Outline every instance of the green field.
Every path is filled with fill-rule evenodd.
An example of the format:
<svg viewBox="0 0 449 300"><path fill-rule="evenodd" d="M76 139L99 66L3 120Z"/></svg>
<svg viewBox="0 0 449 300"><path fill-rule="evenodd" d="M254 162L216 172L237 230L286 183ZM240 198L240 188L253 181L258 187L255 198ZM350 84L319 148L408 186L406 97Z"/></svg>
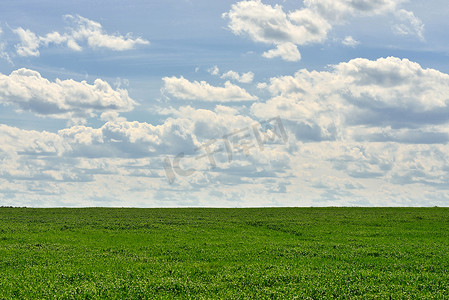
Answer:
<svg viewBox="0 0 449 300"><path fill-rule="evenodd" d="M0 208L0 299L43 298L91 299L96 298L136 299L147 298L225 298L230 299L279 298L319 299L324 298L388 298L401 299L434 298L438 299L449 298L449 209L441 208L271 208L249 209L109 209L101 208L65 209Z"/></svg>

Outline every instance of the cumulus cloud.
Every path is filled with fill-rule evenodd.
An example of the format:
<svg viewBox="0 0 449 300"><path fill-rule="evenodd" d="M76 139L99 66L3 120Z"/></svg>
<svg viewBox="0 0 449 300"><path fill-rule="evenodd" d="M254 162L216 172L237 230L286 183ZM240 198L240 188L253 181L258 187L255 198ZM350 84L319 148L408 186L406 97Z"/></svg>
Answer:
<svg viewBox="0 0 449 300"><path fill-rule="evenodd" d="M375 61L360 58L351 60L347 63L341 63L335 66L335 71L346 79L344 80L351 84L346 98L356 105L364 106L365 104L373 109L378 108L395 108L419 114L424 114L431 111L436 112L447 107L449 98L449 75L438 71L434 69L423 69L419 64L406 59L401 59L393 57L379 59Z"/></svg>
<svg viewBox="0 0 449 300"><path fill-rule="evenodd" d="M219 68L217 67L219 66L214 66L207 71L212 75L218 76L220 72Z"/></svg>
<svg viewBox="0 0 449 300"><path fill-rule="evenodd" d="M160 126L142 122L131 122L119 120L110 121L98 128L86 126L73 126L54 133L24 130L4 125L0 127L0 199L3 188L8 195L20 189L33 196L40 195L50 201L49 189L66 205L74 192L94 191L102 197L113 189L115 193L122 189L130 189L127 194L133 198L137 191L155 193L155 201L161 201L160 192L171 191L198 193L198 187L224 192L232 186L245 185L252 189L256 185L259 192L263 190L269 193L284 193L290 184L284 180L289 176L289 156L282 145L271 143L261 151L257 145L251 148L251 155L235 152L231 162L220 139L225 135L244 129L250 130L256 121L249 117L242 115L235 108L219 105L212 110L198 109L187 106L169 110L170 116ZM181 152L186 155L181 164L183 169L194 168L196 172L190 176L178 176L174 185L169 185L162 161L168 155L172 158ZM214 155L218 166L212 170L210 160L204 154L203 144L213 143ZM6 179L10 182L15 182L16 186L2 185L2 179ZM42 186L24 187L34 182L44 182ZM233 195L233 201L241 200L238 195ZM156 205L154 201L140 205ZM248 139L243 134L241 138ZM112 205L108 200L107 205Z"/></svg>
<svg viewBox="0 0 449 300"><path fill-rule="evenodd" d="M398 35L407 35L418 36L422 40L424 40L424 25L420 19L415 16L413 12L402 9L396 12L398 20L402 22L401 23L393 25L393 32Z"/></svg>
<svg viewBox="0 0 449 300"><path fill-rule="evenodd" d="M354 47L360 44L360 42L356 40L351 36L347 36L343 39L342 44L349 47Z"/></svg>
<svg viewBox="0 0 449 300"><path fill-rule="evenodd" d="M192 123L192 131L198 138L205 139L215 139L220 138L224 135L236 130L249 126L257 122L248 116L240 115L236 109L234 108L222 105L217 105L214 110L200 109L196 109L190 106L183 106L177 109L166 110L165 113L177 118L178 119L185 119Z"/></svg>
<svg viewBox="0 0 449 300"><path fill-rule="evenodd" d="M26 30L20 27L12 31L15 33L19 36L21 43L15 46L16 48L17 53L21 56L39 56L39 53L40 54L38 50L39 46L39 38L34 33L27 29Z"/></svg>
<svg viewBox="0 0 449 300"><path fill-rule="evenodd" d="M196 81L192 82L182 77L178 78L173 76L173 77L163 77L164 85L161 92L167 97L176 99L187 100L212 101L225 102L248 101L257 100L257 97L250 94L242 88L227 81L224 87L219 87L213 86L204 81Z"/></svg>
<svg viewBox="0 0 449 300"><path fill-rule="evenodd" d="M347 143L330 143L326 145L332 152L318 152L322 159L328 160L331 164L333 169L338 171L342 171L351 178L356 179L377 179L385 184L390 183L394 185L408 185L407 190L413 184L417 184L427 186L431 189L440 188L446 190L448 186L446 176L448 176L447 166L449 161L445 154L448 148L447 144L435 145L424 145L389 143L357 143L348 141ZM316 147L316 145L312 145L309 147ZM400 194L404 194L403 189Z"/></svg>
<svg viewBox="0 0 449 300"><path fill-rule="evenodd" d="M292 42L296 44L304 44L310 42L319 42L324 40L330 26L324 19L310 11L296 11L290 14L286 14L283 10L282 6L278 5L273 6L264 4L260 1L242 1L232 5L231 10L223 15L229 22L228 26L234 34L239 35L247 34L253 41L271 44L281 44L287 42Z"/></svg>
<svg viewBox="0 0 449 300"><path fill-rule="evenodd" d="M183 151L192 151L195 147L195 140L194 136L190 130L190 123L182 120L176 121L168 120L162 125L154 126L150 124L146 123L122 121L114 121L105 123L101 128L96 129L91 127L81 126L77 126L65 129L59 131L59 135L63 137L71 146L73 151L72 155L84 157L141 157L159 155L166 153L176 154Z"/></svg>
<svg viewBox="0 0 449 300"><path fill-rule="evenodd" d="M239 115L236 110L225 106L218 105L214 110L196 109L189 106L185 106L167 111L170 116L161 125L154 125L144 122L119 120L109 121L99 128L94 128L86 126L75 126L60 130L57 135L70 147L65 154L77 157L110 157L129 158L158 157L162 155L176 155L182 152L191 155L205 142L221 139L225 135L231 133L235 130L248 127L256 123L256 121L247 116ZM206 158L204 165L208 162Z"/></svg>
<svg viewBox="0 0 449 300"><path fill-rule="evenodd" d="M108 122L99 128L76 126L64 129L56 133L43 131L25 130L5 125L0 125L0 185L2 179L35 182L45 182L49 184L53 182L89 182L94 180L93 176L152 176L163 177L149 169L149 158L165 153L178 153L175 151L182 151L194 149L190 127L186 127L183 120L177 121L166 121L163 125L155 126L146 123L119 121ZM27 187L22 187L22 191L30 191ZM38 194L45 193L46 189L40 192L33 191Z"/></svg>
<svg viewBox="0 0 449 300"><path fill-rule="evenodd" d="M234 71L231 70L227 72L223 74L222 74L220 78L227 79L231 79L238 82L243 83L250 83L253 81L254 77L254 73L252 72L248 72L240 74Z"/></svg>
<svg viewBox="0 0 449 300"><path fill-rule="evenodd" d="M0 124L0 135L1 139L0 148L0 152L7 153L34 155L60 156L68 150L70 149L69 145L63 141L63 139L58 135L54 133L44 131L42 132L34 130L23 130L18 128Z"/></svg>
<svg viewBox="0 0 449 300"><path fill-rule="evenodd" d="M300 52L298 50L296 45L288 42L289 43L285 43L278 45L276 49L273 49L263 53L262 56L268 58L281 57L283 60L292 62L299 61L301 58Z"/></svg>
<svg viewBox="0 0 449 300"><path fill-rule="evenodd" d="M322 139L346 139L354 136L379 139L383 136L385 140L393 140L405 142L418 142L426 132L435 139L445 141L446 131L444 127L428 128L426 126L438 126L449 122L449 75L433 69L424 69L417 63L393 57L371 60L359 58L333 66L333 70L320 72L303 70L298 71L294 76L285 76L272 78L266 88L272 93L273 98L264 103L253 103L251 110L257 117L266 117L268 112L277 114L295 123L295 130L302 128ZM376 131L370 133L361 131L365 127L386 128L389 133ZM413 129L421 125L421 134ZM307 136L303 131L297 136Z"/></svg>
<svg viewBox="0 0 449 300"><path fill-rule="evenodd" d="M12 31L19 36L21 43L16 46L17 54L21 56L39 56L39 48L43 46L47 47L52 44L57 45L65 45L70 49L74 51L81 51L84 47L79 44L84 44L93 49L100 48L104 48L116 51L121 51L133 49L138 45L148 45L149 41L139 37L135 38L129 33L125 36L118 34L112 35L105 32L101 24L78 15L65 15L65 19L71 24L70 31L66 33L51 32L43 36L38 36L28 29L18 28Z"/></svg>
<svg viewBox="0 0 449 300"><path fill-rule="evenodd" d="M78 82L70 79L66 80L55 79L54 83L41 76L41 74L32 70L23 68L14 71L9 75L0 74L0 102L4 105L12 105L26 111L30 111L40 116L64 119L69 119L74 122L82 122L87 118L95 116L98 113L113 111L120 112L132 110L137 103L129 97L127 91L122 89L118 89L114 90L108 83L100 79L96 79L92 85L84 81Z"/></svg>
<svg viewBox="0 0 449 300"><path fill-rule="evenodd" d="M320 16L309 10L296 11L292 13L286 14L280 5L273 6L264 4L260 1L243 1L232 5L231 10L222 16L229 21L228 26L235 35L247 35L254 41L268 44L283 45L283 48L289 47L291 52L291 44L302 45L315 42L320 42L324 41L331 26ZM299 54L298 50L296 49L295 57L297 58ZM293 57L289 54L288 58ZM289 43L290 46L284 46ZM278 47L277 52L280 51Z"/></svg>
<svg viewBox="0 0 449 300"><path fill-rule="evenodd" d="M1 124L0 129L0 178L10 181L25 180L44 182L48 183L54 181L72 181L87 180L80 172L72 172L74 167L67 163L63 168L60 163L65 160L64 156L71 148L69 144L61 137L57 134L45 131L25 130ZM28 187L21 187L22 193L31 192ZM42 190L38 191L34 190L35 193L45 192Z"/></svg>
<svg viewBox="0 0 449 300"><path fill-rule="evenodd" d="M198 170L210 169L208 157L200 161L194 157L202 154L198 149L203 143L220 139L224 135L239 129L253 125L255 121L249 117L240 115L235 109L223 106L217 106L214 110L196 109L189 106L172 110L169 117L160 125L154 125L143 122L117 120L108 122L98 128L79 125L60 130L55 133L43 131L25 130L5 125L0 125L0 175L4 178L23 180L33 180L37 178L47 181L91 181L93 174L114 174L126 176L151 176L165 179L165 173L149 172L147 163L139 167L121 167L114 163L116 159L127 160L127 164L135 165L138 160L147 160L151 158L156 158L160 161L156 168L161 169L161 155L176 155L181 152L191 155L190 159ZM221 165L235 171L236 167L259 173L259 176L273 176L273 174L263 174L256 166L250 167L250 162L240 161L235 156L231 166ZM278 159L269 159L266 152L261 158L253 158L266 165L272 165L274 169L281 161L287 159L280 154ZM226 152L222 156L227 161ZM195 177L187 179L195 181Z"/></svg>
<svg viewBox="0 0 449 300"><path fill-rule="evenodd" d="M6 50L6 42L2 42L4 41L0 42L0 58L2 58L6 60L10 63L12 64L12 61L9 55ZM0 28L0 37L3 33L3 31L1 27Z"/></svg>
<svg viewBox="0 0 449 300"><path fill-rule="evenodd" d="M218 205L223 206L242 205L261 205L259 193L264 192L264 205L403 205L410 201L417 205L426 203L417 191L432 193L444 191L447 187L449 162L445 154L449 150L447 144L423 145L413 145L388 142L378 143L354 140L298 142L298 147L293 147L296 142L294 137L288 145L274 144L262 151L256 148L248 155L234 155L233 160L229 161L224 150L214 154L218 166L212 170L207 157L201 158L202 152L194 150L209 140L219 139L223 135L250 126L256 121L248 116L240 115L236 109L220 105L211 110L194 108L186 106L170 110L169 117L161 125L152 125L144 122L110 121L99 127L75 126L61 130L55 133L24 130L4 125L0 125L0 177L0 194L9 195L22 191L34 200L26 205L43 205L41 200L45 198L49 206L62 205L132 205L149 206L168 205L163 201L171 195L177 197L171 205ZM181 163L183 169L193 168L197 171L190 176L177 176L174 186L168 184L161 160L166 155L175 155L181 151L186 154ZM192 194L206 202L182 202ZM102 203L99 197L114 196L115 202ZM80 197L80 193L92 202L80 203L73 196ZM155 199L149 202L133 202L149 195Z"/></svg>
<svg viewBox="0 0 449 300"><path fill-rule="evenodd" d="M386 0L382 1L370 0L357 1L335 0L304 0L304 7L287 13L280 5L271 6L263 3L259 0L249 0L233 4L229 12L223 14L223 18L228 19L228 27L235 35L248 36L252 41L268 44L275 44L276 48L264 53L263 56L271 58L279 56L288 61L299 61L300 53L294 45L305 45L313 43L323 43L327 38L329 33L333 26L347 22L351 18L357 16L370 16L386 14L393 14L403 23L395 25L393 29L396 33L404 35L409 34L415 34L422 39L423 26L421 21L410 12L397 8L404 0ZM346 42L353 45L353 41Z"/></svg>
<svg viewBox="0 0 449 300"><path fill-rule="evenodd" d="M227 106L217 105L214 110L202 109L196 109L189 106L183 106L178 109L171 109L165 113L170 116L161 125L153 125L145 122L129 121L118 119L109 121L97 128L81 125L77 125L60 130L56 133L44 131L26 130L6 125L0 124L0 153L6 153L13 156L20 155L70 157L83 157L87 158L100 157L135 158L170 154L175 155L180 152L191 153L205 141L216 139L220 139L225 135L242 128L253 125L257 122L248 116L240 115L236 109Z"/></svg>
<svg viewBox="0 0 449 300"><path fill-rule="evenodd" d="M73 21L76 25L69 37L73 37L73 41L86 41L90 48L105 48L117 51L122 51L132 49L137 45L148 45L149 42L139 37L135 38L129 33L125 36L119 35L110 35L104 32L101 24L78 15L74 16L70 15L65 15L66 18Z"/></svg>
<svg viewBox="0 0 449 300"><path fill-rule="evenodd" d="M66 154L73 152L77 156L90 157L94 152L96 157L125 157L129 155L133 157L146 156L154 156L168 154L176 154L180 152L191 153L205 142L211 140L220 139L224 136L244 128L248 128L258 123L257 121L248 116L239 114L238 109L218 104L213 110L205 109L197 109L190 106L182 106L176 109L172 108L166 110L162 113L168 116L162 124L154 125L144 122L120 120L109 121L99 128L95 128L79 125L60 130L57 134L49 133L53 138L57 138ZM103 151L97 151L99 146L104 147Z"/></svg>
<svg viewBox="0 0 449 300"><path fill-rule="evenodd" d="M232 70L230 70L222 74L220 74L220 69L216 66L211 67L213 68L208 69L208 71L211 75L218 76L223 79L229 79L242 83L250 83L253 81L254 77L254 73L252 72L248 72L240 74L239 73Z"/></svg>

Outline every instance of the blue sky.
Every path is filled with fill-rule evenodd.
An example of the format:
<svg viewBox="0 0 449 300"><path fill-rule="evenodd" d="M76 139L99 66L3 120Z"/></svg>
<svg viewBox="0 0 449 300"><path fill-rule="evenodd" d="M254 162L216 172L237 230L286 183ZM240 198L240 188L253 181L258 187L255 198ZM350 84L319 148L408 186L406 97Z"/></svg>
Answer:
<svg viewBox="0 0 449 300"><path fill-rule="evenodd" d="M232 207L265 206L447 206L449 199L449 129L449 37L447 31L449 8L446 1L366 0L246 1L189 1L8 1L0 4L0 204L19 206L130 206L148 207L209 206Z"/></svg>

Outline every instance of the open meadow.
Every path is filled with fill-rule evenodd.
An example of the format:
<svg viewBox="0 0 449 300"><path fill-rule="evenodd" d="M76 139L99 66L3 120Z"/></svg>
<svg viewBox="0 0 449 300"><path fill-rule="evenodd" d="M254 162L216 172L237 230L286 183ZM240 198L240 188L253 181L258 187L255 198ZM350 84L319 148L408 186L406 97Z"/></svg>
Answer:
<svg viewBox="0 0 449 300"><path fill-rule="evenodd" d="M178 209L130 209L114 208L58 209L0 208L0 299L37 298L91 299L100 298L118 299L167 298L215 298L242 299L265 298L389 298L401 299L436 298L449 298L449 209L443 208L275 208L229 209L192 208Z"/></svg>

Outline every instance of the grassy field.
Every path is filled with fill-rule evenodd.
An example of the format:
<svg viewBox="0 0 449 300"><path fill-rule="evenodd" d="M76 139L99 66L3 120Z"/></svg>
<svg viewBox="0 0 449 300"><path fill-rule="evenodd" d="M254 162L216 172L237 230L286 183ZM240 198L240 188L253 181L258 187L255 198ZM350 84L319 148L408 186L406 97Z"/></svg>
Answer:
<svg viewBox="0 0 449 300"><path fill-rule="evenodd" d="M120 299L161 298L219 298L223 299L278 298L320 299L325 298L390 298L401 299L434 298L438 299L449 298L449 209L441 208L272 208L250 209L107 209L101 208L67 209L0 208L0 299L35 298L65 298L69 299L104 298Z"/></svg>

